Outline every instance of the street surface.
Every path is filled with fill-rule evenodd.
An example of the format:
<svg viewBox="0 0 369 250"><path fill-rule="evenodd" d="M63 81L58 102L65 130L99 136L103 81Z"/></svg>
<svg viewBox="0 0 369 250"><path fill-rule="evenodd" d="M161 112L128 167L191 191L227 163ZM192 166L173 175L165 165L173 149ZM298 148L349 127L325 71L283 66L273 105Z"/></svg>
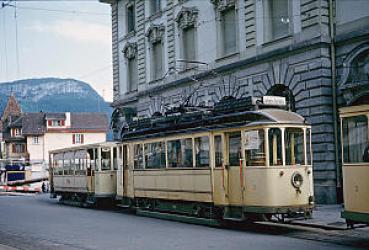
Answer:
<svg viewBox="0 0 369 250"><path fill-rule="evenodd" d="M49 199L47 195L9 196L0 195L0 249L109 249L260 249L346 249L369 248L369 237L368 230L364 229L333 231L328 231L320 229L313 229L289 225L262 224L233 228L215 228L137 216L117 209L104 210L100 209L91 209L75 207L59 204L56 199Z"/></svg>

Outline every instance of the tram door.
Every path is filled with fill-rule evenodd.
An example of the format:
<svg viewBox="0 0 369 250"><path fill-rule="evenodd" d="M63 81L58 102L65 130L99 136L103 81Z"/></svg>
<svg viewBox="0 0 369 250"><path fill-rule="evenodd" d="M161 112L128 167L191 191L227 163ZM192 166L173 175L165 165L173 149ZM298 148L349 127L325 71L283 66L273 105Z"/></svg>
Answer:
<svg viewBox="0 0 369 250"><path fill-rule="evenodd" d="M129 170L128 165L129 167L128 160L128 145L123 145L122 150L123 148L123 165L122 178L123 192L123 196L126 197L128 196L128 189L127 187L129 183Z"/></svg>
<svg viewBox="0 0 369 250"><path fill-rule="evenodd" d="M88 187L88 191L93 192L95 189L95 180L94 175L95 177L96 162L96 158L97 154L96 149L88 149L88 157L87 162L88 160L87 167L88 165L87 172L87 179L88 177L87 183Z"/></svg>
<svg viewBox="0 0 369 250"><path fill-rule="evenodd" d="M227 192L229 204L234 205L242 205L243 173L243 167L241 143L241 131L236 131L234 132L230 132L225 134L226 154L225 161L226 159L226 167L228 178L228 183Z"/></svg>

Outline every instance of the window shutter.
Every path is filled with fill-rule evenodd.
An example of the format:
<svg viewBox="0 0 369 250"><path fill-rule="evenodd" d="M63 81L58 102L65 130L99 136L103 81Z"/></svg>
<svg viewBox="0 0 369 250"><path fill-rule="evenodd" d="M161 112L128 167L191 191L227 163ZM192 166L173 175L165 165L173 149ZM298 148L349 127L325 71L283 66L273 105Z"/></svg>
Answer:
<svg viewBox="0 0 369 250"><path fill-rule="evenodd" d="M16 145L14 144L12 144L12 152L15 153L16 153Z"/></svg>
<svg viewBox="0 0 369 250"><path fill-rule="evenodd" d="M75 138L76 140L75 135L76 134L73 134L72 139L72 143L75 144Z"/></svg>
<svg viewBox="0 0 369 250"><path fill-rule="evenodd" d="M61 126L65 126L65 121L63 120L61 120Z"/></svg>
<svg viewBox="0 0 369 250"><path fill-rule="evenodd" d="M81 144L85 143L84 142L84 136L85 135L81 134Z"/></svg>
<svg viewBox="0 0 369 250"><path fill-rule="evenodd" d="M52 126L52 121L50 120L48 120L48 126Z"/></svg>

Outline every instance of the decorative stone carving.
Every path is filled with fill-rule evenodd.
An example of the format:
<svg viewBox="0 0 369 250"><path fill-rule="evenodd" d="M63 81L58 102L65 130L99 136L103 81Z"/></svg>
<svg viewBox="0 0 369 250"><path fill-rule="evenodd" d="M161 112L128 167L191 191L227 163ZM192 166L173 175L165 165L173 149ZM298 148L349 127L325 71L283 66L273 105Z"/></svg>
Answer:
<svg viewBox="0 0 369 250"><path fill-rule="evenodd" d="M369 92L369 83L368 85L369 77L369 44L363 44L352 51L346 58L343 63L342 72L341 77L338 83L338 88L342 93L345 100L347 104L350 104L356 100L356 99L364 94Z"/></svg>
<svg viewBox="0 0 369 250"><path fill-rule="evenodd" d="M137 44L135 43L131 43L127 42L122 51L124 54L125 58L129 59L133 59L136 56L137 52Z"/></svg>
<svg viewBox="0 0 369 250"><path fill-rule="evenodd" d="M160 42L163 38L164 37L165 29L164 25L151 25L146 32L146 34L145 34L148 39L149 42L152 43Z"/></svg>
<svg viewBox="0 0 369 250"><path fill-rule="evenodd" d="M215 6L218 11L222 11L230 7L235 6L236 2L235 0L210 0L211 3Z"/></svg>
<svg viewBox="0 0 369 250"><path fill-rule="evenodd" d="M182 8L177 15L176 19L175 20L178 24L179 28L184 29L185 29L192 26L196 26L198 14L199 10L195 7L182 7Z"/></svg>

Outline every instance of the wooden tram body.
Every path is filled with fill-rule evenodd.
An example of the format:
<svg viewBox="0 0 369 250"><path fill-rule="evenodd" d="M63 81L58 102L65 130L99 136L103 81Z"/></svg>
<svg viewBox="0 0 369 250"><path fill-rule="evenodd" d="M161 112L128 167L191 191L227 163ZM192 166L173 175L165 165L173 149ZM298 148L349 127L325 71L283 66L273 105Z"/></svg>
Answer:
<svg viewBox="0 0 369 250"><path fill-rule="evenodd" d="M116 161L116 180L111 182L111 190L116 188L116 200L119 206L134 208L141 214L163 213L181 215L190 218L204 218L212 220L255 220L268 218L273 215L298 215L305 216L311 213L314 203L314 198L311 147L311 128L299 114L276 108L255 110L239 110L231 113L227 110L216 112L194 112L183 119L184 115L157 119L148 126L133 126L122 133L122 141L115 145L117 154L112 155L112 161ZM61 194L66 182L59 180L54 175L53 179L54 193ZM99 171L95 170L95 190L85 190L97 196L100 182L96 180ZM51 176L55 171L55 163L52 163ZM50 152L53 156L61 152L64 150ZM100 169L99 160L94 168ZM80 148L92 147L88 145Z"/></svg>
<svg viewBox="0 0 369 250"><path fill-rule="evenodd" d="M352 226L357 223L365 223L369 225L369 142L369 104L362 105L352 106L340 108L341 130L342 152L343 195L344 193L344 210L342 213L342 217L346 219L348 225Z"/></svg>
<svg viewBox="0 0 369 250"><path fill-rule="evenodd" d="M117 179L116 174L117 167L118 162L116 157L118 148L116 143L99 143L97 144L86 145L50 151L50 158L51 168L49 169L50 173L51 190L54 195L60 195L62 200L66 202L78 202L85 205L91 205L100 200L114 201L116 193L116 183Z"/></svg>

